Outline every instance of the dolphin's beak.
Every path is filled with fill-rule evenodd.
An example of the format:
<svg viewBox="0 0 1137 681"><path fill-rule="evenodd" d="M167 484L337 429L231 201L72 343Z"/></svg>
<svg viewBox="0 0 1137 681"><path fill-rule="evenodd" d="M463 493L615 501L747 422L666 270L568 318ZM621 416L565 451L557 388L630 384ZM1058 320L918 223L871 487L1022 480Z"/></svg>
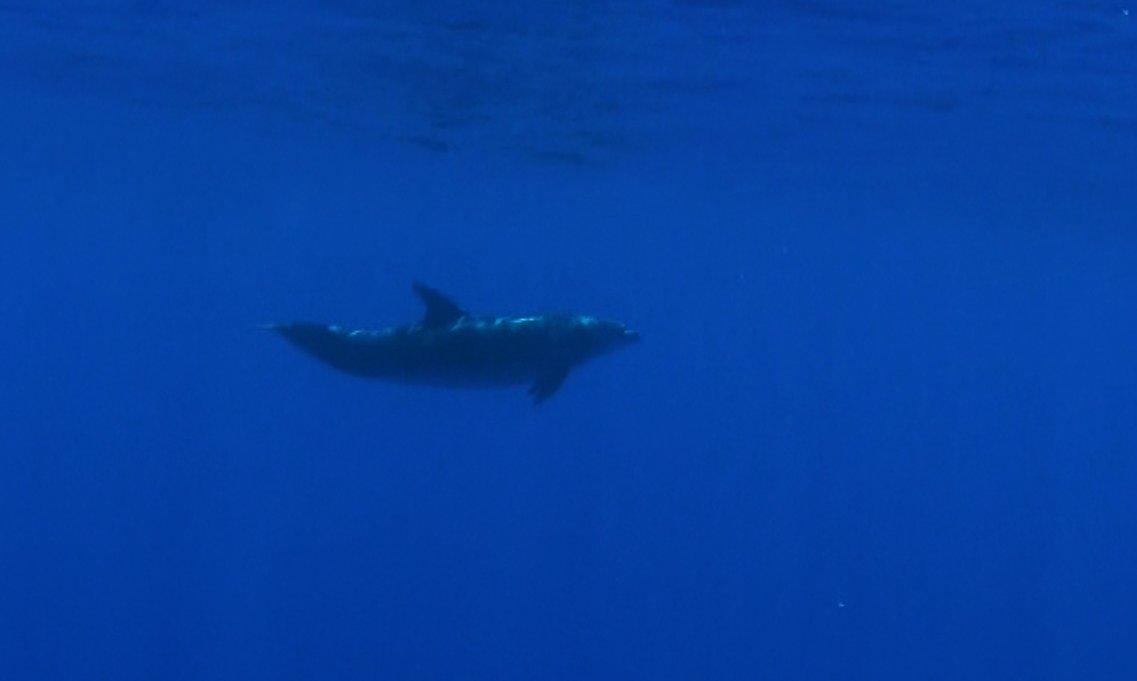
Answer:
<svg viewBox="0 0 1137 681"><path fill-rule="evenodd" d="M627 342L631 343L634 342L638 342L640 338L639 332L634 330L629 329L625 329L623 333L623 339Z"/></svg>

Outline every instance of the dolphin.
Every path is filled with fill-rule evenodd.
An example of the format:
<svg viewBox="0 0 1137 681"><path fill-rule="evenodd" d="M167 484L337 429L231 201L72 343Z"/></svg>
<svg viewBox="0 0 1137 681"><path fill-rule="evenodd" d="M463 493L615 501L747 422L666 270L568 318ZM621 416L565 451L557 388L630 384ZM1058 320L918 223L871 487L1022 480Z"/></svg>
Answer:
<svg viewBox="0 0 1137 681"><path fill-rule="evenodd" d="M418 323L377 330L355 329L310 322L291 322L266 325L296 346L336 369L358 376L412 384L451 387L486 387L528 385L534 404L540 404L556 393L573 367L639 340L639 333L621 323L584 315L548 314L517 316L477 316L467 313L448 296L424 284L415 282L412 289L425 305L425 314Z"/></svg>

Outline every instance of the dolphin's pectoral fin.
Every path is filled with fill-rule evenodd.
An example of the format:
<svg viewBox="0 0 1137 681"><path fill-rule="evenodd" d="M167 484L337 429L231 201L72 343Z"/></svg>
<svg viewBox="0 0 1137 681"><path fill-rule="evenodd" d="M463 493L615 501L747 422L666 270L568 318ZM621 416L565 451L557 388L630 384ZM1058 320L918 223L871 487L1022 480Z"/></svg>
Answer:
<svg viewBox="0 0 1137 681"><path fill-rule="evenodd" d="M439 291L416 281L413 285L414 291L422 300L426 307L425 315L422 321L422 327L443 327L452 325L461 318L469 315L447 296Z"/></svg>
<svg viewBox="0 0 1137 681"><path fill-rule="evenodd" d="M569 372L569 368L565 368L549 372L539 377L532 385L527 392L533 396L535 406L540 404L557 392L563 383Z"/></svg>

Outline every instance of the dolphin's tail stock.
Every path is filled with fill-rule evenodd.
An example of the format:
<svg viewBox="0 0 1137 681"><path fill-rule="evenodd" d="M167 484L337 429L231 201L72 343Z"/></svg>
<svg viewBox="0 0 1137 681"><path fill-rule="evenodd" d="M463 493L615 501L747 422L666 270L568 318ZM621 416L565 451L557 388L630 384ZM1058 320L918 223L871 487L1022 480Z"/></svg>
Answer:
<svg viewBox="0 0 1137 681"><path fill-rule="evenodd" d="M339 327L309 322L263 324L261 328L278 333L291 343L305 352L336 368L349 373L367 376L378 376L383 374L383 363L375 350L353 334Z"/></svg>

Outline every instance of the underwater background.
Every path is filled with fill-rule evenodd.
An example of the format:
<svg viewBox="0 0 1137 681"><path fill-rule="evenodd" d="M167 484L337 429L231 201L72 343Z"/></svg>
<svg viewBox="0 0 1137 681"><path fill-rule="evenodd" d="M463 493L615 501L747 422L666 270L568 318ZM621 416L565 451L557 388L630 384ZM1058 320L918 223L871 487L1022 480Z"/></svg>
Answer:
<svg viewBox="0 0 1137 681"><path fill-rule="evenodd" d="M1112 0L910 2L881 0L565 2L6 2L0 12L0 679L1137 679L1137 6ZM451 391L363 381L328 370L256 325L294 318L379 327L418 319L413 279L441 288L474 313L575 310L620 319L643 333L639 345L576 370L555 398L534 409L522 390Z"/></svg>

